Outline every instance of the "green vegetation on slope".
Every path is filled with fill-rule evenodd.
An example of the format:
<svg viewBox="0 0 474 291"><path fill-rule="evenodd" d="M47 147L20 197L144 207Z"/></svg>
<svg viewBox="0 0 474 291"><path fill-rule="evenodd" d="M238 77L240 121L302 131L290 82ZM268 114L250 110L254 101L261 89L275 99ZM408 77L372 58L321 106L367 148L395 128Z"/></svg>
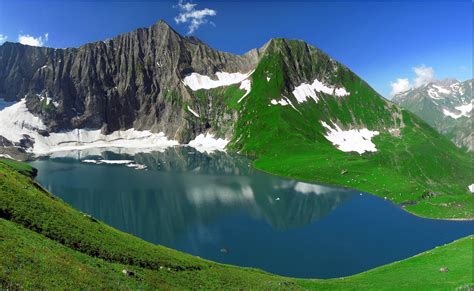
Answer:
<svg viewBox="0 0 474 291"><path fill-rule="evenodd" d="M70 207L38 186L31 178L20 173L21 164L15 163L11 166L4 161L0 161L0 287L36 289L67 288L117 288L135 289L156 288L187 289L191 288L212 289L273 289L277 288L294 289L389 289L395 286L416 289L450 289L461 287L472 286L472 244L474 236L468 237L408 259L353 276L338 279L320 280L307 280L287 278L270 274L254 269L237 267L215 263L163 247L150 244L130 235L118 231ZM449 272L439 272L440 267L447 267ZM128 275L122 274L123 269L134 273Z"/></svg>
<svg viewBox="0 0 474 291"><path fill-rule="evenodd" d="M316 49L302 42L277 39L271 43L252 76L252 91L243 102L230 149L256 157L254 164L257 168L274 174L311 181L347 186L380 196L402 205L409 211L417 215L433 218L474 219L474 196L470 194L467 186L474 182L474 169L473 156L457 148L447 139L414 115L385 100L357 76ZM347 128L357 126L379 131L379 135L373 138L378 152L360 154L341 152L324 137L326 131L320 122L335 123ZM345 87L351 94L347 97L335 97L320 93L318 103L311 99L299 104L293 96L289 84L299 82L300 76L312 81L316 78L323 80L329 78L332 85ZM272 99L279 100L285 95L294 106L269 105ZM389 129L400 129L400 136L390 133Z"/></svg>
<svg viewBox="0 0 474 291"><path fill-rule="evenodd" d="M0 162L2 162L7 165L12 169L21 173L26 176L31 177L35 177L37 173L37 170L31 166L29 164L9 159L6 159L0 158Z"/></svg>
<svg viewBox="0 0 474 291"><path fill-rule="evenodd" d="M189 100L183 102L182 110L184 111L186 120L195 132L205 132L211 127L213 131L213 134L224 137L232 132L234 121L237 117L237 111L240 105L238 101L245 94L245 90L239 89L238 85L230 85L232 86L213 88L208 90L200 89L202 90L193 91L189 90L189 92L193 97ZM187 132L185 134L189 135L191 133Z"/></svg>

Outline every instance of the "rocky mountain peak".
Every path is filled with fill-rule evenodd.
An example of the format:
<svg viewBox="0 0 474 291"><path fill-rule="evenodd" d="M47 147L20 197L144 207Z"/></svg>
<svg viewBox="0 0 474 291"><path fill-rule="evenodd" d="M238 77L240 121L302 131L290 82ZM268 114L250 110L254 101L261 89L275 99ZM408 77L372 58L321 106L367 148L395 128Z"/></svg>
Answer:
<svg viewBox="0 0 474 291"><path fill-rule="evenodd" d="M457 145L472 151L474 150L472 140L472 128L471 124L473 95L472 90L472 80L468 80L461 82L455 79L445 79L434 81L420 87L411 89L405 92L396 95L392 100L397 103L418 115L441 133L445 134Z"/></svg>
<svg viewBox="0 0 474 291"><path fill-rule="evenodd" d="M163 20L159 20L149 27L145 29L147 29L149 31L159 35L160 34L171 35L175 37L182 38L183 38L178 32L171 27L168 23Z"/></svg>
<svg viewBox="0 0 474 291"><path fill-rule="evenodd" d="M460 83L460 81L456 79L452 78L446 78L444 79L438 80L431 82L432 84L444 86L450 86L454 84Z"/></svg>

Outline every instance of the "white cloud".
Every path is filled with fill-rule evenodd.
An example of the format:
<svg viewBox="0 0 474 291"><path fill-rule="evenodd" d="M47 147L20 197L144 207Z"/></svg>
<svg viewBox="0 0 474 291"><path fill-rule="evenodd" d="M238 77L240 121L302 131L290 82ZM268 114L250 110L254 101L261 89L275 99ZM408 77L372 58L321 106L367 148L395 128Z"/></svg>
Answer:
<svg viewBox="0 0 474 291"><path fill-rule="evenodd" d="M4 43L4 41L5 43L8 37L6 35L0 34L0 45Z"/></svg>
<svg viewBox="0 0 474 291"><path fill-rule="evenodd" d="M414 73L415 71L416 77L414 81L414 85L415 87L419 87L435 80L434 69L431 67L427 67L424 65L422 65L418 67L414 67L413 69Z"/></svg>
<svg viewBox="0 0 474 291"><path fill-rule="evenodd" d="M400 93L404 92L410 89L411 87L411 85L408 79L406 78L398 78L395 82L391 82L391 87L392 89L390 95L393 96Z"/></svg>
<svg viewBox="0 0 474 291"><path fill-rule="evenodd" d="M42 36L36 37L28 35L28 34L25 35L19 34L18 38L18 42L25 45L36 46L41 46L45 45L48 40L48 33L46 33Z"/></svg>
<svg viewBox="0 0 474 291"><path fill-rule="evenodd" d="M177 6L180 12L174 19L177 24L188 24L188 34L192 34L194 32L203 24L208 23L207 17L214 16L217 14L217 11L212 9L206 8L199 10L195 9L196 4L180 0ZM211 23L215 26L213 22Z"/></svg>
<svg viewBox="0 0 474 291"><path fill-rule="evenodd" d="M392 89L390 93L392 97L397 94L404 92L412 88L416 88L424 85L431 82L435 81L435 75L433 67L427 67L424 65L412 68L415 74L415 78L410 82L408 78L399 78L395 81L390 83Z"/></svg>
<svg viewBox="0 0 474 291"><path fill-rule="evenodd" d="M181 0L178 4L178 8L184 11L190 12L194 10L194 7L198 4L191 3L190 2L186 3L185 3Z"/></svg>

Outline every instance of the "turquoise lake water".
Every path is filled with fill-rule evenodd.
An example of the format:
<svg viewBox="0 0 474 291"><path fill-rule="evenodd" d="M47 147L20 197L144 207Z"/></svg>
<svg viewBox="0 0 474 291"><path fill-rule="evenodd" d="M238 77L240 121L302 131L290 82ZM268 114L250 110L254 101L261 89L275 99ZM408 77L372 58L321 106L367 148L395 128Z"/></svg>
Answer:
<svg viewBox="0 0 474 291"><path fill-rule="evenodd" d="M218 262L258 268L277 274L299 277L326 278L350 275L405 258L474 233L474 222L429 220L414 216L389 202L371 195L355 191L306 183L265 174L251 168L249 159L239 156L222 153L206 154L187 147L177 147L161 152L130 154L98 150L68 153L31 162L39 171L38 181L47 189L74 207L114 227L137 236L150 242L160 244ZM147 170L139 170L122 165L83 163L84 159L129 160L146 166Z"/></svg>

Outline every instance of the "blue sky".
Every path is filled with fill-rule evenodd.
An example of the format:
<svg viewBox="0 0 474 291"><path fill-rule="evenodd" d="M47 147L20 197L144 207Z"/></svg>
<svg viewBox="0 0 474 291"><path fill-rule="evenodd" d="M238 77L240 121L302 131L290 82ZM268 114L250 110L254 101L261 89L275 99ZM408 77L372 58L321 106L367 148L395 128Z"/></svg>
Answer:
<svg viewBox="0 0 474 291"><path fill-rule="evenodd" d="M178 2L139 1L14 1L0 0L0 40L17 41L31 42L57 48L79 46L85 43L105 39L141 27L147 27L159 19L164 19L180 33L188 34L193 18L195 22L193 34L217 49L239 54L260 46L273 37L283 37L303 40L321 49L356 72L383 95L389 97L394 82L399 88L406 88L437 78L455 78L462 80L472 78L473 28L473 5L471 1L406 1L394 3L380 1L372 2L334 2L232 1L191 1L197 5L178 8ZM180 19L186 22L176 23L175 18L181 13L189 12Z"/></svg>

